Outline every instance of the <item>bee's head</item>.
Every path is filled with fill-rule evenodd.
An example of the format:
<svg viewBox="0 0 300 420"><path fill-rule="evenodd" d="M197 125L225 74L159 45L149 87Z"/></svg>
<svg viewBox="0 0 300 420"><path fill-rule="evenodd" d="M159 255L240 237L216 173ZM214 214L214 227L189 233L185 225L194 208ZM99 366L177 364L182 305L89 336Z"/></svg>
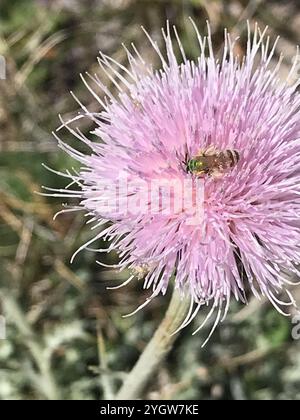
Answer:
<svg viewBox="0 0 300 420"><path fill-rule="evenodd" d="M190 173L201 171L205 169L202 161L200 160L195 159L191 159L187 161L187 171Z"/></svg>

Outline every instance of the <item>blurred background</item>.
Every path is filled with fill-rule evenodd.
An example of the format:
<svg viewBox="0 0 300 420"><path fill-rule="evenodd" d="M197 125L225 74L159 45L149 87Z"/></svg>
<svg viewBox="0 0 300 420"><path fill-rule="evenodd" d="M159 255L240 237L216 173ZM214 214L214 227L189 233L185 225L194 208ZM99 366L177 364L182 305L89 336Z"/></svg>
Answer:
<svg viewBox="0 0 300 420"><path fill-rule="evenodd" d="M69 116L77 112L78 106L69 92L73 91L89 108L96 111L100 108L83 85L79 73L87 71L101 75L96 59L99 49L123 63L127 62L121 42L129 46L132 41L149 57L156 59L140 29L143 24L159 42L159 33L167 18L176 25L188 57L197 57L197 44L188 17L192 16L203 33L206 19L210 19L216 49L221 48L224 25L244 41L246 34L245 20L269 26L271 35L282 35L277 51L284 51L282 77L287 73L300 36L300 1L189 0L0 0L0 54L6 59L6 79L0 82L0 311L6 318L6 340L0 340L0 399L101 399L111 396L146 344L164 314L169 298L158 298L134 317L123 319L122 315L131 311L147 297L138 281L120 290L107 291L105 287L127 278L128 274L100 268L95 262L96 256L88 251L80 253L71 266L69 262L74 251L92 235L81 213L66 213L53 222L53 216L61 207L61 199L48 198L37 195L43 185L61 188L63 180L42 167L42 162L57 170L76 168L74 161L59 150L51 133L59 124L58 114ZM282 317L268 304L251 299L248 307L234 304L227 319L218 329L203 351L201 345L211 326L192 338L193 326L185 329L167 361L153 381L144 397L150 399L300 399L300 340L296 341L291 338L292 323L290 319ZM243 53L244 45L242 41L236 45L239 53ZM109 255L104 262L112 264L115 255ZM82 129L87 132L91 129L88 122L84 122ZM73 144L69 134L63 139ZM295 297L300 304L299 287Z"/></svg>

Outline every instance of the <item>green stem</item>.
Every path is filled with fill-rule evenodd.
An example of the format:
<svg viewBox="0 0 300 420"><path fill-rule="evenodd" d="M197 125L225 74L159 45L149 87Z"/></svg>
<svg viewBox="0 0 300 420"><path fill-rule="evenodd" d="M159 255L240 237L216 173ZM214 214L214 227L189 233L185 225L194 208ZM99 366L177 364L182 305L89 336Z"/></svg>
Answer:
<svg viewBox="0 0 300 420"><path fill-rule="evenodd" d="M140 397L149 381L156 372L159 366L171 349L178 335L178 334L171 335L180 327L187 314L190 305L190 301L187 297L181 298L176 290L174 290L168 309L164 318L150 341L144 350L134 367L128 375L116 396L116 400L133 400Z"/></svg>
<svg viewBox="0 0 300 420"><path fill-rule="evenodd" d="M6 291L4 294L0 293L0 296L4 306L4 311L8 317L14 322L19 332L22 336L25 344L29 350L31 355L37 366L40 374L33 374L32 379L38 391L44 395L49 400L59 400L59 392L57 383L51 369L51 362L50 358L46 356L44 348L37 338L32 328L25 315L20 308L15 298Z"/></svg>

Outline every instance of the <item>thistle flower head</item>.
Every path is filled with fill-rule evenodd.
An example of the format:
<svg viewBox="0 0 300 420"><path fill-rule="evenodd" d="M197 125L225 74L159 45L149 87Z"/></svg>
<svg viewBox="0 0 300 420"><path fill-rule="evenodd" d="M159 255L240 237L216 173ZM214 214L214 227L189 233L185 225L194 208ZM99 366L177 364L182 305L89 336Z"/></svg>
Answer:
<svg viewBox="0 0 300 420"><path fill-rule="evenodd" d="M202 37L193 23L199 43L199 58L195 61L187 59L176 30L172 35L168 24L163 34L167 53L162 51L146 32L148 39L161 60L161 68L158 72L149 67L135 47L132 52L126 49L129 66L125 67L102 53L98 61L119 92L114 97L97 77L89 76L83 81L102 107L98 114L91 113L82 104L82 112L77 118L61 124L90 148L90 153L84 154L59 141L60 146L82 164L80 174L69 175L78 189L67 188L62 195L79 197L80 208L85 209L95 223L93 239L81 249L102 238L111 242L105 251L117 250L120 259L117 268L131 270L132 274L127 283L135 277L144 278L144 287L153 292L145 304L158 294L166 292L172 278L181 293L190 295L191 308L182 328L195 316L201 306L211 305L210 316L214 311L216 315L215 325L226 315L231 298L245 302L251 292L257 297L265 296L281 313L283 306L295 303L286 288L291 274L298 274L296 265L300 258L300 130L298 82L279 81L279 66L273 64L275 45L270 47L269 38L256 27L254 35L249 34L245 57L234 56L235 44L225 30L224 50L219 60L214 54L209 27L207 36ZM78 118L90 118L96 127L90 139L72 127ZM181 198L188 189L191 194L192 209L175 205L175 189L182 185ZM153 195L153 185L158 179L177 183L168 193L160 186ZM183 58L178 63L174 51L174 41ZM163 202L167 195L171 204L168 212ZM281 292L287 292L288 302L280 301ZM154 212L150 209L156 197L158 204ZM91 87L89 77L97 88ZM200 210L195 217L197 204ZM202 164L207 170L199 170Z"/></svg>

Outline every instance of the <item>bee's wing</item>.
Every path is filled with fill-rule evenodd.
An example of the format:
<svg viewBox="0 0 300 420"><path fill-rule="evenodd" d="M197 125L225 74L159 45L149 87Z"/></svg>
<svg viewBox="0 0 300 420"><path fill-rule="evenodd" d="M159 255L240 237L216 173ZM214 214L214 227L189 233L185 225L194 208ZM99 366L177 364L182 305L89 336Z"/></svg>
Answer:
<svg viewBox="0 0 300 420"><path fill-rule="evenodd" d="M208 147L204 152L205 155L208 156L215 155L219 153L217 149L214 145L212 145Z"/></svg>

